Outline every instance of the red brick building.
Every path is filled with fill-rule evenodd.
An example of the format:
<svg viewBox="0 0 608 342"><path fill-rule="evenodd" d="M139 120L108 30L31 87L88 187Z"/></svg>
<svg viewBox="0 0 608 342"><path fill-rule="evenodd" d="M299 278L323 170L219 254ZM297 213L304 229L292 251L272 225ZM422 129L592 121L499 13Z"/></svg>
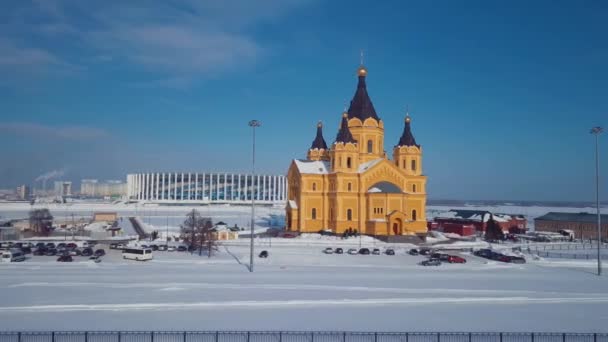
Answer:
<svg viewBox="0 0 608 342"><path fill-rule="evenodd" d="M556 232L557 233L561 230L570 230L574 232L574 238L581 239L597 239L597 215L585 212L577 213L551 212L534 219L536 231ZM602 238L604 239L608 238L608 214L601 214L601 226Z"/></svg>
<svg viewBox="0 0 608 342"><path fill-rule="evenodd" d="M438 225L439 229L445 232L453 232L465 236L485 232L487 224L491 216L496 221L505 233L524 233L527 228L527 219L522 215L517 215L496 213L492 213L488 211L474 210L461 210L453 209L439 217L435 217L434 220Z"/></svg>

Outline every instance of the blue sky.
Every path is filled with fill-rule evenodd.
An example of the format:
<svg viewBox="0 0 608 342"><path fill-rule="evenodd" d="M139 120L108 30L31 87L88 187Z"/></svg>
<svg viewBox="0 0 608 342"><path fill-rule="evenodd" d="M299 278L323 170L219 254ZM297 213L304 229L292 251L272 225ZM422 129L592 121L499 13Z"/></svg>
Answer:
<svg viewBox="0 0 608 342"><path fill-rule="evenodd" d="M249 171L251 131L246 122L255 118L264 123L258 132L258 171L284 174L292 158L303 158L314 136L317 120L325 122L325 140L333 143L343 108L354 94L360 49L365 51L365 63L369 70L368 89L377 111L385 123L385 146L393 147L401 134L405 106L409 104L415 137L422 145L430 199L594 200L593 137L587 132L595 125L608 126L608 4L603 1L341 1L300 0L236 1L126 1L11 0L1 3L0 30L0 187L32 182L38 175L54 170L65 171L64 179L124 179L127 172L158 171ZM608 133L601 138L604 184L608 184Z"/></svg>

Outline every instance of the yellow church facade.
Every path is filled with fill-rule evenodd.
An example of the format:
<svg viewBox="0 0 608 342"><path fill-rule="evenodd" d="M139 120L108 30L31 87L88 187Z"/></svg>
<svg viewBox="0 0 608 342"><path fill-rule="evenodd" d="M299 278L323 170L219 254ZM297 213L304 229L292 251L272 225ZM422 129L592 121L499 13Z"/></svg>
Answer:
<svg viewBox="0 0 608 342"><path fill-rule="evenodd" d="M323 137L322 124L318 123L316 136L305 159L295 159L290 165L287 176L288 188L286 211L286 230L300 232L317 232L321 230L330 230L339 234L350 229L368 235L425 235L427 231L425 212L426 206L426 177L422 172L422 148L416 142L411 129L411 118L406 114L403 133L392 151L392 160L388 157L384 149L384 123L376 113L368 94L366 85L367 69L362 66L358 69L358 85L348 110L342 114L341 124L334 142L328 147Z"/></svg>

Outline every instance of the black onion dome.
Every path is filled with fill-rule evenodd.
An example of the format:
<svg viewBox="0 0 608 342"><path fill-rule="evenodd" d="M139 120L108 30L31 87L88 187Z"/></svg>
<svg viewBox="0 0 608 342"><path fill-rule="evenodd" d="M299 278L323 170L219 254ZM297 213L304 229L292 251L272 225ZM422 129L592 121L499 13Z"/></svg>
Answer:
<svg viewBox="0 0 608 342"><path fill-rule="evenodd" d="M322 134L322 124L320 121L317 125L317 131L316 136L313 142L312 141L311 149L323 149L327 150L327 146Z"/></svg>
<svg viewBox="0 0 608 342"><path fill-rule="evenodd" d="M416 141L411 130L411 118L407 115L405 121L405 125L403 133L401 137L397 146L415 146L419 148L421 146L416 143Z"/></svg>
<svg viewBox="0 0 608 342"><path fill-rule="evenodd" d="M353 137L348 127L348 117L347 113L344 113L342 117L341 127L340 128L336 137L336 143L341 142L346 144L347 143L353 143L353 144L357 142Z"/></svg>
<svg viewBox="0 0 608 342"><path fill-rule="evenodd" d="M356 91L353 98L350 103L348 111L348 116L352 118L357 118L363 121L368 118L373 118L379 122L380 118L377 115L371 100L367 92L366 85L366 80L367 70L365 67L361 66L358 71L358 83Z"/></svg>

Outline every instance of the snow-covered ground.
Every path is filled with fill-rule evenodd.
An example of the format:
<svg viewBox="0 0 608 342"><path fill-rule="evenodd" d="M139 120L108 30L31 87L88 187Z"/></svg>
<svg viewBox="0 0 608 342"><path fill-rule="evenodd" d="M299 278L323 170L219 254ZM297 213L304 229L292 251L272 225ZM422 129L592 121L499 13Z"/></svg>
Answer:
<svg viewBox="0 0 608 342"><path fill-rule="evenodd" d="M344 330L367 331L511 331L608 332L608 277L594 275L595 263L586 261L540 260L521 265L498 263L463 254L468 264L446 264L436 267L417 266L423 257L406 255L407 246L396 246L397 256L326 255L321 252L324 246L293 245L294 239L273 239L272 246L265 239L257 239L256 250L270 251L269 259L255 258L255 273L248 272L249 250L246 244L222 246L217 255L210 258L176 252L155 252L155 260L146 263L121 260L119 252L112 250L98 265L78 256L74 263L56 263L54 257L34 257L22 263L0 264L0 286L2 297L0 308L0 330L239 330ZM376 241L361 241L365 247L387 247Z"/></svg>
<svg viewBox="0 0 608 342"><path fill-rule="evenodd" d="M268 259L256 259L255 273L248 272L248 240L227 241L213 258L176 252L155 252L155 260L144 263L122 260L119 252L112 250L98 265L78 256L74 263L56 263L54 257L33 257L22 263L0 264L0 330L338 330L371 331L517 331L608 332L608 276L595 276L596 265L593 261L538 258L523 265L505 264L478 258L463 251L467 264L444 264L438 267L424 267L416 264L425 257L407 255L409 244L387 244L368 237L340 239L313 234L293 239L257 238L256 250L266 249L271 253ZM122 217L137 216L151 229L176 231L190 207L147 207L119 204L50 205L53 215L91 217L94 211L117 211ZM248 207L211 206L198 208L204 216L247 227L250 212ZM358 249L359 245L371 248L395 248L396 256L326 255L321 252L326 246ZM526 215L530 218L551 211L568 211L564 208L507 206L494 211ZM0 204L0 216L15 218L27 216L28 205ZM280 208L259 207L256 212L256 228L264 229L269 215L283 213ZM485 243L460 241L449 246L480 247ZM429 206L429 211L452 209Z"/></svg>

